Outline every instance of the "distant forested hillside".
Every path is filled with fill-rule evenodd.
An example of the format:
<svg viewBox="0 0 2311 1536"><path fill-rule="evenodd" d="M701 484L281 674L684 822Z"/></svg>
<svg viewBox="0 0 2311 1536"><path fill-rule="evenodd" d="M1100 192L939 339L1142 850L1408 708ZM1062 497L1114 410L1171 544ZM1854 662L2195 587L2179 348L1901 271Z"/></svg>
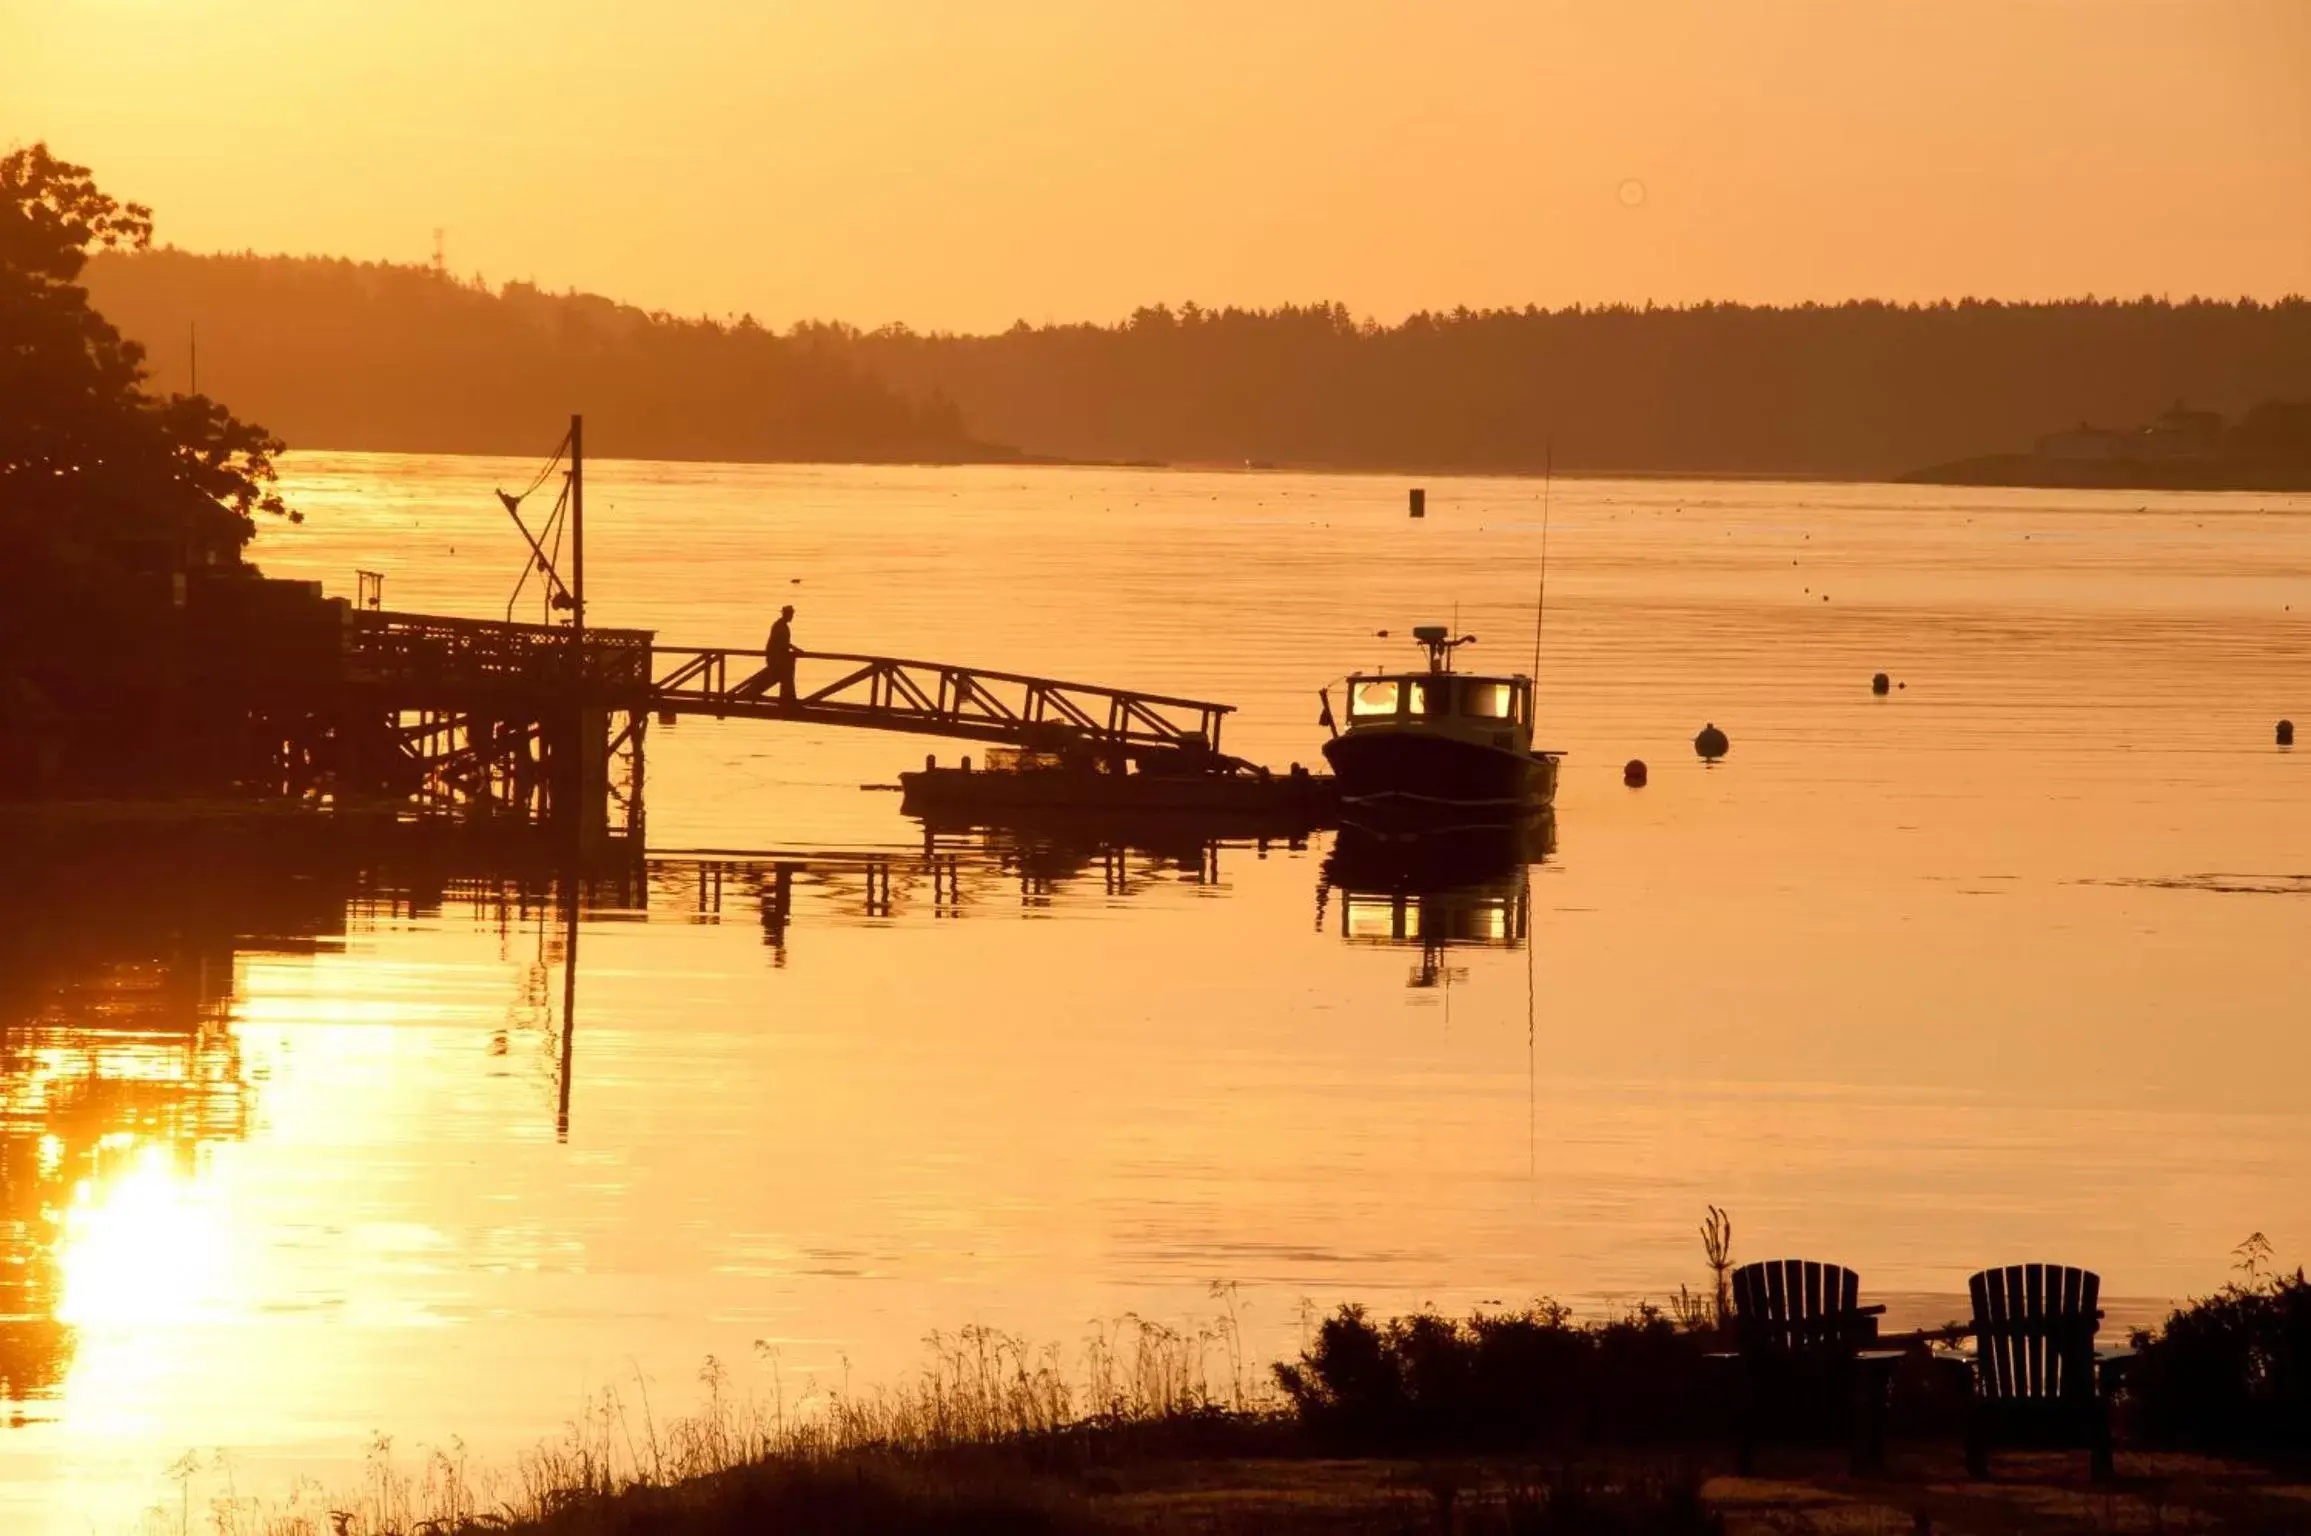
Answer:
<svg viewBox="0 0 2311 1536"><path fill-rule="evenodd" d="M1939 303L1455 311L1379 327L1332 303L1264 311L1147 307L1117 325L1018 326L995 336L957 336L806 323L785 332L650 314L591 295L551 295L521 283L493 292L418 267L157 251L96 257L85 278L99 308L149 348L160 384L183 388L188 322L199 322L201 385L302 446L525 452L554 441L569 410L584 409L598 452L676 458L944 459L1001 456L983 441L1050 456L1097 460L1248 461L1359 468L1534 470L1551 451L1559 470L1889 477L1956 458L2027 450L2038 435L2084 421L2111 426L2145 422L2179 400L2236 417L2260 400L2311 400L2311 302Z"/></svg>
<svg viewBox="0 0 2311 1536"><path fill-rule="evenodd" d="M572 410L587 413L589 446L603 456L748 460L944 460L1002 456L972 441L956 408L930 390L911 398L860 372L855 360L813 336L782 336L746 322L732 325L648 313L589 294L552 295L518 282L495 292L417 267L310 258L198 255L165 249L96 255L82 277L97 308L130 337L145 342L157 386L186 389L196 324L200 390L265 423L294 446L445 452L536 453L557 441Z"/></svg>
<svg viewBox="0 0 2311 1536"><path fill-rule="evenodd" d="M2145 421L2180 399L2234 416L2262 399L2311 399L2311 302L1856 304L1778 308L1724 306L1425 313L1390 328L1359 322L1337 304L1264 311L1145 308L1118 326L1024 326L983 338L809 329L905 391L942 390L979 432L1043 453L1088 458L1281 462L1393 468L1538 469L1551 445L1558 469L1884 477L1960 456L2028 448L2038 434L2086 421L2117 426Z"/></svg>

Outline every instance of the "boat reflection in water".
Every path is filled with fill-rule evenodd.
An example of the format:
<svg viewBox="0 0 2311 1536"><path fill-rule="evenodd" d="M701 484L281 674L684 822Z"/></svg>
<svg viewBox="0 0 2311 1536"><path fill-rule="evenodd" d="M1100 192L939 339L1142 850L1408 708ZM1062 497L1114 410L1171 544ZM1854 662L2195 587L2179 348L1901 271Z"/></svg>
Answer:
<svg viewBox="0 0 2311 1536"><path fill-rule="evenodd" d="M1423 953L1407 984L1422 989L1458 978L1443 957L1454 948L1520 949L1527 943L1531 901L1529 870L1555 850L1554 816L1546 810L1503 824L1391 831L1350 822L1343 825L1325 862L1318 897L1318 926L1333 922L1348 944L1417 947Z"/></svg>

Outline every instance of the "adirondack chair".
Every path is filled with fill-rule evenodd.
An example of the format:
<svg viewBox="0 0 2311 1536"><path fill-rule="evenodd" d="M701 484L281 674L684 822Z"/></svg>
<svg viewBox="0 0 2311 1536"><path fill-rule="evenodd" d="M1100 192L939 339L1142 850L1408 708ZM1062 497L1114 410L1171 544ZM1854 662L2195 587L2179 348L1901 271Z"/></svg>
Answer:
<svg viewBox="0 0 2311 1536"><path fill-rule="evenodd" d="M1744 1265L1732 1274L1736 1351L1712 1356L1738 1371L1734 1424L1737 1469L1745 1476L1754 1470L1756 1444L1767 1434L1809 1439L1841 1432L1848 1440L1854 1468L1865 1471L1882 1466L1885 1406L1891 1373L1904 1353L1865 1348L1875 1340L1881 1306L1858 1306L1858 1276L1847 1268L1810 1261L1778 1260Z"/></svg>
<svg viewBox="0 0 2311 1536"><path fill-rule="evenodd" d="M1988 1477L1991 1443L2084 1446L2090 1450L2092 1475L2100 1481L2113 1475L2109 1393L2132 1349L2097 1347L2099 1275L2073 1267L2035 1263L1981 1271L1969 1279L1976 1352L1938 1351L1938 1358L1965 1371L1969 1381L1965 1438L1967 1471L1976 1478Z"/></svg>

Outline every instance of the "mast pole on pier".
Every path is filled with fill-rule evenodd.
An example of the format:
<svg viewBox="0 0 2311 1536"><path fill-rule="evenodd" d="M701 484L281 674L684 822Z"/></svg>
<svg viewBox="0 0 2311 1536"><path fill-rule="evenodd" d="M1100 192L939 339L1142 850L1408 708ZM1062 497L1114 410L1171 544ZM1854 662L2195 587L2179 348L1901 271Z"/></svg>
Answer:
<svg viewBox="0 0 2311 1536"><path fill-rule="evenodd" d="M583 419L581 414L572 414L568 437L570 460L570 505L572 544L572 575L571 586L573 635L582 658L585 623L585 579L583 499Z"/></svg>

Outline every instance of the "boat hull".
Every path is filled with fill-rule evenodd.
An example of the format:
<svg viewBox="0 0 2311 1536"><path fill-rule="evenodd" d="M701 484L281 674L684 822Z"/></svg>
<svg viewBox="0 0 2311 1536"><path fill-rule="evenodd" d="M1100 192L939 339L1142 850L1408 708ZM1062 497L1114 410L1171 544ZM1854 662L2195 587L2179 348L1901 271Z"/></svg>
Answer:
<svg viewBox="0 0 2311 1536"><path fill-rule="evenodd" d="M1552 804L1557 768L1553 758L1415 731L1374 731L1343 734L1326 743L1323 751L1336 776L1343 805L1390 805L1410 812L1429 806L1442 811L1483 810L1515 815Z"/></svg>

